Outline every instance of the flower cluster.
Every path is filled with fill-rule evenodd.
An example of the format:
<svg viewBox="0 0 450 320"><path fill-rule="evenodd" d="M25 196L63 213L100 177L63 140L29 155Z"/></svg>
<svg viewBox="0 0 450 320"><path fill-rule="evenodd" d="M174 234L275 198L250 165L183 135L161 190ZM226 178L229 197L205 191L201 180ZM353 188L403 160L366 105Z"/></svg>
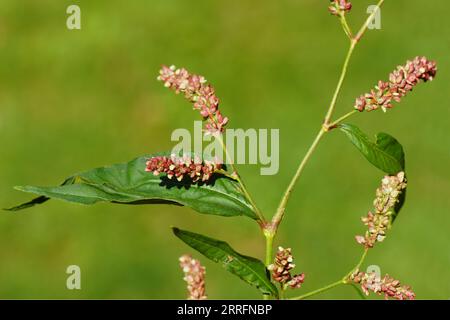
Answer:
<svg viewBox="0 0 450 320"><path fill-rule="evenodd" d="M409 92L422 80L425 82L434 78L437 72L436 62L427 60L425 57L416 57L411 61L407 61L404 66L398 66L396 70L389 75L389 82L379 81L376 87L369 92L357 98L354 108L361 112L364 111L371 111L380 108L384 111L393 107L393 101L398 102Z"/></svg>
<svg viewBox="0 0 450 320"><path fill-rule="evenodd" d="M179 181L186 177L191 179L193 183L200 181L204 182L209 180L214 173L222 169L222 164L205 160L203 161L198 157L190 158L192 157L186 155L179 157L173 154L169 157L163 156L158 156L150 158L146 163L146 167L145 171L152 172L155 176L165 172L169 179L175 178Z"/></svg>
<svg viewBox="0 0 450 320"><path fill-rule="evenodd" d="M184 279L187 283L187 287L189 295L187 299L194 300L202 300L207 299L205 292L205 267L201 265L199 261L193 258L189 255L184 255L179 258L180 266L185 274Z"/></svg>
<svg viewBox="0 0 450 320"><path fill-rule="evenodd" d="M328 9L330 12L332 14L336 16L343 15L351 10L352 6L351 2L347 0L331 0L331 3Z"/></svg>
<svg viewBox="0 0 450 320"><path fill-rule="evenodd" d="M206 80L203 76L191 74L184 68L178 69L174 66L169 67L163 66L157 79L163 82L165 86L173 90L178 94L183 93L186 99L193 103L193 108L199 111L204 120L206 121L205 128L206 133L211 134L219 134L223 132L225 126L228 122L228 118L223 116L218 109L219 107L219 100L215 94L215 90Z"/></svg>
<svg viewBox="0 0 450 320"><path fill-rule="evenodd" d="M285 248L279 247L275 259L274 264L269 265L268 268L272 272L272 276L275 281L280 283L284 290L286 287L295 288L300 288L304 281L305 277L303 273L296 275L292 276L291 271L295 266L291 252L291 248Z"/></svg>
<svg viewBox="0 0 450 320"><path fill-rule="evenodd" d="M372 248L376 242L380 242L384 240L388 228L390 227L395 206L399 200L400 195L406 187L406 180L404 172L401 172L396 175L390 176L385 176L382 180L382 184L376 191L376 198L374 201L374 212L369 212L366 217L362 218L363 223L368 226L368 230L364 236L359 235L355 237L356 241L368 248Z"/></svg>
<svg viewBox="0 0 450 320"><path fill-rule="evenodd" d="M367 273L356 270L348 279L353 282L360 285L363 292L368 296L370 291L371 291L379 295L384 295L385 299L392 298L400 300L415 300L415 294L410 287L405 285L401 285L399 280L394 279L388 275L386 275L382 278L375 273L376 272Z"/></svg>

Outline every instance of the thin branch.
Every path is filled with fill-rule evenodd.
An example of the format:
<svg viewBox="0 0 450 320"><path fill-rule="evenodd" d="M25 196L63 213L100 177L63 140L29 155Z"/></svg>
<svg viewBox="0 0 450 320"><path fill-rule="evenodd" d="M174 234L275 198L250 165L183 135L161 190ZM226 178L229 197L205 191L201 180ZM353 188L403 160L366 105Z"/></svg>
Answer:
<svg viewBox="0 0 450 320"><path fill-rule="evenodd" d="M237 180L245 196L250 203L254 209L256 214L257 214L261 227L262 227L266 224L266 220L264 216L257 206L247 189L234 164L234 162L230 155L228 150L223 140L222 135L218 135L217 134L216 139L218 139L221 144L222 148L224 151L228 162L232 168L232 177L236 180Z"/></svg>
<svg viewBox="0 0 450 320"><path fill-rule="evenodd" d="M384 0L380 0L377 5L377 9L372 12L355 37L351 39L350 46L346 55L337 86L335 90L329 107L321 130L318 134L302 160L296 172L283 196L277 211L272 219L272 221L266 228L271 229L272 234L276 234L279 225L283 218L287 203L292 192L307 162L316 148L324 133L328 131L341 121L354 114L354 110L345 115L334 122L330 124L331 120L337 101L339 95L346 76L349 63L356 45L364 34L375 15L384 2ZM344 29L348 28L350 30L344 18L341 22L344 21Z"/></svg>
<svg viewBox="0 0 450 320"><path fill-rule="evenodd" d="M342 12L339 17L340 19L340 21L344 31L349 39L352 40L353 38L353 34L351 29L348 24L344 14Z"/></svg>
<svg viewBox="0 0 450 320"><path fill-rule="evenodd" d="M332 100L328 109L324 122L325 125L329 124L330 121L335 107L337 102L338 97L340 92L347 73L348 66L355 47L358 41L352 40L346 56L344 62L338 82L337 86L333 95Z"/></svg>
<svg viewBox="0 0 450 320"><path fill-rule="evenodd" d="M345 283L342 279L340 280L323 287L316 290L310 292L306 294L293 298L289 299L292 300L302 300L313 296L324 292L329 290L340 285L344 285Z"/></svg>
<svg viewBox="0 0 450 320"><path fill-rule="evenodd" d="M352 110L331 123L329 126L330 128L331 129L335 127L343 121L354 114L359 112L356 110Z"/></svg>
<svg viewBox="0 0 450 320"><path fill-rule="evenodd" d="M368 253L368 249L366 248L363 253L359 261L356 266L341 279L340 280L323 287L315 290L303 295L293 298L290 299L293 300L301 300L329 290L342 284L342 285L353 284L348 281L348 279L354 271L359 269L363 263Z"/></svg>
<svg viewBox="0 0 450 320"><path fill-rule="evenodd" d="M283 218L287 203L292 192L296 184L308 161L315 150L322 137L325 132L322 127L302 160L297 170L286 191L281 201L277 211L272 220L271 227L275 235L277 229Z"/></svg>

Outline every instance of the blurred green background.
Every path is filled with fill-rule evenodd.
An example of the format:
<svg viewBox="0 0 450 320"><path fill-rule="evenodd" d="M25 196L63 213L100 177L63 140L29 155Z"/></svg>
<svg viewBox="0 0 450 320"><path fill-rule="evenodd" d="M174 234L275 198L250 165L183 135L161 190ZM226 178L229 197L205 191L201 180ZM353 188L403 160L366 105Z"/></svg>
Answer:
<svg viewBox="0 0 450 320"><path fill-rule="evenodd" d="M233 128L280 128L280 172L274 176L259 176L259 166L241 166L242 174L260 206L267 215L272 214L295 169L320 124L334 89L348 44L337 20L327 12L328 1L306 0L250 1L198 0L105 1L1 0L0 5L0 207L6 207L28 200L31 196L12 190L13 185L54 185L73 173L98 166L127 161L139 155L171 149L170 133L177 127L191 128L198 116L184 100L165 89L156 79L160 64L175 64L206 76L216 86L224 115L228 115ZM185 287L177 259L182 253L193 252L170 233L170 226L176 226L226 240L241 253L263 257L263 240L255 223L248 218L225 218L200 215L187 208L167 206L126 206L102 204L88 207L55 200L16 214L0 212L0 298L185 298ZM366 91L398 65L419 54L437 60L439 71L435 82L420 85L401 103L387 113L377 112L356 115L350 120L370 134L385 131L396 137L405 147L409 180L408 198L403 210L385 242L372 249L365 265L379 265L381 270L411 285L420 299L450 299L450 241L449 96L449 46L448 1L387 0L382 11L382 30L369 31L356 50L337 109L336 116L350 110L356 96ZM353 236L365 230L359 219L370 207L382 174L367 163L340 132L334 132L324 139L308 165L291 201L276 244L293 247L298 271L306 272L304 288L290 294L302 294L339 279L358 261L361 250ZM207 290L210 298L260 298L259 292L202 257L207 269ZM72 264L80 265L82 273L82 290L67 291L65 269ZM66 29L66 7L76 3L82 8L82 30ZM366 17L366 7L375 1L355 1L349 20L355 30ZM359 298L351 287L341 287L321 295L316 298Z"/></svg>

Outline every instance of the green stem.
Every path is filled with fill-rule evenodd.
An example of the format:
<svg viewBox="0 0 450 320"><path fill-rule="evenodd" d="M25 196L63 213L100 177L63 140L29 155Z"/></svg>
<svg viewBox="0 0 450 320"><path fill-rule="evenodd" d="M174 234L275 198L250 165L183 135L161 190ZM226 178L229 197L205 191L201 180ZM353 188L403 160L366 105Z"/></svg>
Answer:
<svg viewBox="0 0 450 320"><path fill-rule="evenodd" d="M273 235L265 233L266 243L266 248L265 263L266 267L272 264L273 250Z"/></svg>
<svg viewBox="0 0 450 320"><path fill-rule="evenodd" d="M338 124L358 111L354 110L347 113L332 123L331 120L339 95L347 73L348 66L357 43L359 42L366 31L373 18L384 2L384 0L380 0L377 5L377 9L372 12L354 38L351 31L344 16L340 16L341 23L345 32L350 39L350 46L346 55L339 79L329 107L321 130L316 137L299 166L296 173L290 183L273 218L271 224L266 229L273 237L276 233L279 225L282 220L289 197L306 164L320 141L324 133L332 129ZM366 257L369 250L366 248L358 264L342 279L326 286L292 299L295 300L299 300L307 298L326 291L342 284L347 284L348 277L356 270L360 268Z"/></svg>
<svg viewBox="0 0 450 320"><path fill-rule="evenodd" d="M274 236L271 234L267 232L264 232L265 240L266 240L265 253L265 264L267 268L270 264L272 264L273 248L273 240ZM263 296L264 300L268 300L270 297L267 295L265 295Z"/></svg>
<svg viewBox="0 0 450 320"><path fill-rule="evenodd" d="M363 253L357 265L348 273L340 280L328 285L308 293L300 296L299 297L291 298L291 300L301 300L312 296L326 291L331 289L339 285L351 284L353 283L348 282L348 278L352 273L360 268L366 258L368 253L368 249L366 248Z"/></svg>
<svg viewBox="0 0 450 320"><path fill-rule="evenodd" d="M354 39L353 38L353 34L350 27L349 26L346 20L344 13L341 13L340 16L340 21L344 31L350 40Z"/></svg>
<svg viewBox="0 0 450 320"><path fill-rule="evenodd" d="M277 210L277 211L272 220L271 228L273 229L273 233L275 234L279 225L283 218L287 203L292 192L306 164L310 158L312 154L316 148L324 133L328 131L329 123L345 78L346 72L347 74L348 65L354 49L357 42L352 40L347 54L344 63L338 83L328 110L325 119L323 126L317 135L315 139L302 160L281 201Z"/></svg>
<svg viewBox="0 0 450 320"><path fill-rule="evenodd" d="M380 0L377 5L377 9L373 11L366 21L360 29L356 36L351 38L350 46L346 55L339 79L331 101L330 105L326 114L322 129L318 134L310 148L298 167L297 171L284 194L276 213L275 214L270 225L265 228L270 228L272 233L276 234L279 225L283 217L289 197L306 164L317 146L318 143L321 139L324 133L329 131L335 125L352 115L357 111L355 110L352 111L330 124L331 120L337 101L339 95L346 76L349 63L356 45L367 30L368 26L374 17L378 10L383 4L384 0ZM344 17L340 16L345 32L351 34L351 31Z"/></svg>
<svg viewBox="0 0 450 320"><path fill-rule="evenodd" d="M368 252L368 248L365 248L365 249L359 261L355 267L351 270L344 276L343 281L347 284L349 283L348 280L351 275L355 272L360 269L361 266L365 260L367 256Z"/></svg>
<svg viewBox="0 0 450 320"><path fill-rule="evenodd" d="M328 110L325 118L324 123L325 125L329 124L330 121L337 102L338 97L340 92L346 76L349 63L355 47L357 43L357 41L353 39L352 39L346 56L344 62L338 82L337 86L334 93Z"/></svg>
<svg viewBox="0 0 450 320"><path fill-rule="evenodd" d="M275 235L279 225L281 223L286 207L287 203L292 192L296 184L308 161L315 150L318 144L323 136L325 132L322 127L319 132L315 138L301 162L284 195L277 210L277 211L272 220L271 226L273 235Z"/></svg>
<svg viewBox="0 0 450 320"><path fill-rule="evenodd" d="M334 128L340 123L349 117L358 112L357 110L352 110L331 123L328 127L330 128L328 129L332 129Z"/></svg>
<svg viewBox="0 0 450 320"><path fill-rule="evenodd" d="M340 285L346 284L345 283L342 279L340 280L323 287L308 293L294 298L289 299L292 300L302 300L309 297L316 295L331 289Z"/></svg>
<svg viewBox="0 0 450 320"><path fill-rule="evenodd" d="M360 269L360 268L367 256L368 252L368 248L365 248L365 249L358 263L355 267L354 270L359 269Z"/></svg>

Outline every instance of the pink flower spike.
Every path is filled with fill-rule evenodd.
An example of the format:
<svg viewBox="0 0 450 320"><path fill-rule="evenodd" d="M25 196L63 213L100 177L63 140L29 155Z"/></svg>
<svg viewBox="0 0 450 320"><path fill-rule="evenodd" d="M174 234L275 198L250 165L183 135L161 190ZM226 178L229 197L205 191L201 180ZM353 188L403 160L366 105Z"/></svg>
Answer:
<svg viewBox="0 0 450 320"><path fill-rule="evenodd" d="M389 229L392 222L392 218L395 213L394 210L395 206L399 201L400 196L407 186L404 172L400 172L396 175L388 176L383 177L380 187L376 191L376 197L373 203L374 208L373 212L369 211L367 215L360 220L367 226L367 230L364 236L359 235L355 236L356 242L362 245L366 248L372 248L376 242L381 242L385 239L388 228Z"/></svg>
<svg viewBox="0 0 450 320"><path fill-rule="evenodd" d="M279 247L275 259L274 263L268 266L268 268L272 274L273 280L281 284L281 285L284 290L287 286L293 289L300 288L304 281L305 277L303 273L297 275L291 276L291 270L296 267L293 261L293 257L291 253L291 248L287 248Z"/></svg>
<svg viewBox="0 0 450 320"><path fill-rule="evenodd" d="M188 299L193 300L202 300L207 299L205 292L205 267L202 266L199 261L186 254L179 258L180 266L184 273L184 279L187 283L188 294Z"/></svg>
<svg viewBox="0 0 450 320"><path fill-rule="evenodd" d="M391 298L399 300L415 300L415 294L409 286L401 285L399 280L394 279L388 275L386 275L382 278L375 273L367 273L357 270L351 275L350 275L348 280L356 284L360 285L363 292L367 295L371 292L375 293L379 295L384 295L385 299Z"/></svg>
<svg viewBox="0 0 450 320"><path fill-rule="evenodd" d="M170 157L160 156L150 158L146 163L146 167L145 171L152 172L155 176L165 172L168 179L174 179L181 181L186 178L191 179L193 183L208 181L214 173L222 169L223 165L219 162L203 161L198 157L191 158L190 156L185 155L182 157L178 157L172 154Z"/></svg>
<svg viewBox="0 0 450 320"><path fill-rule="evenodd" d="M193 104L193 109L198 110L205 122L205 131L210 134L221 134L224 130L224 128L228 121L228 118L221 116L219 109L219 100L215 93L215 89L209 84L203 76L191 74L184 68L178 69L174 66L169 67L165 66L162 66L158 80L163 82L166 87L171 89L177 93L183 93L186 99Z"/></svg>
<svg viewBox="0 0 450 320"><path fill-rule="evenodd" d="M384 112L393 107L393 102L400 102L402 98L416 86L421 80L425 82L433 80L437 72L436 62L427 60L425 57L416 57L411 61L407 61L404 66L398 66L397 69L390 74L388 82L379 81L376 87L369 92L357 98L354 107L357 111L370 111L378 109L382 109Z"/></svg>

